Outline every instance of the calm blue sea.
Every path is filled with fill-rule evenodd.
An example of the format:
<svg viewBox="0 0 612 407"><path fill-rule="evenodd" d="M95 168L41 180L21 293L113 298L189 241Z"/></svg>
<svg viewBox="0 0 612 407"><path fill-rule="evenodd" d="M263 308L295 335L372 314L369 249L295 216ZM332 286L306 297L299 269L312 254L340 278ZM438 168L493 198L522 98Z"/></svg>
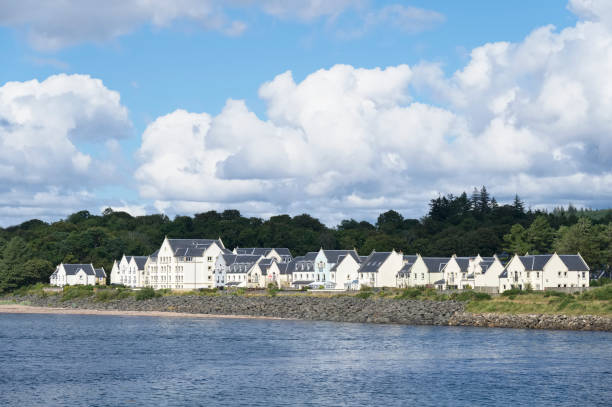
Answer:
<svg viewBox="0 0 612 407"><path fill-rule="evenodd" d="M0 406L72 406L238 405L269 406L273 405L424 406L525 405L612 406L612 333L437 327L423 327L288 321L60 315L26 315L0 314Z"/></svg>

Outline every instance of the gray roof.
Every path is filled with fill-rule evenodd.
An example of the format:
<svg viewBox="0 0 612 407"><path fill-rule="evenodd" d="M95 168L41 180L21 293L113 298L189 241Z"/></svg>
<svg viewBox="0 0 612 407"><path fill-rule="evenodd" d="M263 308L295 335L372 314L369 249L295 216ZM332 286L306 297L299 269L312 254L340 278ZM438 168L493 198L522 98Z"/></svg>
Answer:
<svg viewBox="0 0 612 407"><path fill-rule="evenodd" d="M442 280L439 280L433 283L436 285L443 284L445 284L445 280L444 279L440 279Z"/></svg>
<svg viewBox="0 0 612 407"><path fill-rule="evenodd" d="M314 261L318 253L319 252L309 252L305 254L307 255L302 256L304 257L304 261Z"/></svg>
<svg viewBox="0 0 612 407"><path fill-rule="evenodd" d="M362 261L361 257L357 255L357 254L354 250L350 250L348 254L340 255L338 257L336 262L329 271L336 271L338 267L347 256L349 256L353 258L359 265Z"/></svg>
<svg viewBox="0 0 612 407"><path fill-rule="evenodd" d="M379 267L381 266L386 259L390 256L391 252L372 252L368 257L361 265L358 271L360 273L371 273L378 272Z"/></svg>
<svg viewBox="0 0 612 407"><path fill-rule="evenodd" d="M103 267L101 268L96 268L94 269L96 277L99 278L106 278L107 276L105 271Z"/></svg>
<svg viewBox="0 0 612 407"><path fill-rule="evenodd" d="M151 259L155 259L157 258L159 253L159 249L157 250L149 256Z"/></svg>
<svg viewBox="0 0 612 407"><path fill-rule="evenodd" d="M444 267L448 262L451 259L448 257L422 257L423 260L428 269L429 274L430 273L434 273L441 272Z"/></svg>
<svg viewBox="0 0 612 407"><path fill-rule="evenodd" d="M67 275L75 275L82 269L88 275L94 275L96 274L92 264L63 264L65 270Z"/></svg>
<svg viewBox="0 0 612 407"><path fill-rule="evenodd" d="M284 262L282 263L276 263L279 269L279 273L282 275L290 274L287 271L289 267L289 263L284 263Z"/></svg>
<svg viewBox="0 0 612 407"><path fill-rule="evenodd" d="M275 263L276 261L275 259L263 259L259 261L258 265L263 275L267 275L268 270L274 261Z"/></svg>
<svg viewBox="0 0 612 407"><path fill-rule="evenodd" d="M303 261L304 260L304 256L299 256L295 258L292 261L287 264L287 266L286 271L285 269L286 274L291 274L296 271L297 265L299 263Z"/></svg>
<svg viewBox="0 0 612 407"><path fill-rule="evenodd" d="M260 255L267 256L273 249L281 256L285 257L292 256L288 248L240 248L236 247L235 249L237 254L245 254Z"/></svg>
<svg viewBox="0 0 612 407"><path fill-rule="evenodd" d="M544 255L533 255L519 256L519 259L522 263L527 271L542 270L544 266L550 259L553 255L548 254Z"/></svg>
<svg viewBox="0 0 612 407"><path fill-rule="evenodd" d="M456 261L459 266L461 272L466 272L468 268L470 258L468 257L456 257L455 259Z"/></svg>
<svg viewBox="0 0 612 407"><path fill-rule="evenodd" d="M168 241L175 257L201 257L206 249L213 244L217 244L222 250L224 247L222 243L219 239L168 239Z"/></svg>
<svg viewBox="0 0 612 407"><path fill-rule="evenodd" d="M128 257L133 258L137 265L138 270L144 270L145 264L147 260L148 256L130 256Z"/></svg>
<svg viewBox="0 0 612 407"><path fill-rule="evenodd" d="M559 256L566 266L570 271L588 271L590 270L588 266L581 256L577 255L559 255Z"/></svg>
<svg viewBox="0 0 612 407"><path fill-rule="evenodd" d="M404 255L403 257L404 261L409 263L411 264L415 262L418 257L417 255Z"/></svg>
<svg viewBox="0 0 612 407"><path fill-rule="evenodd" d="M327 259L328 263L338 263L339 261L339 257L349 255L353 256L356 260L359 258L358 253L354 250L323 250L324 255Z"/></svg>
<svg viewBox="0 0 612 407"><path fill-rule="evenodd" d="M245 273L249 271L253 266L261 257L256 255L232 255L235 256L233 263L227 268L227 273ZM223 256L229 256L228 254Z"/></svg>
<svg viewBox="0 0 612 407"><path fill-rule="evenodd" d="M315 282L312 280L297 280L299 281L295 281L291 284L296 285L304 285L309 284Z"/></svg>
<svg viewBox="0 0 612 407"><path fill-rule="evenodd" d="M493 260L489 261L488 260L486 261L481 261L479 264L481 268L481 272L484 274L493 263L494 262Z"/></svg>

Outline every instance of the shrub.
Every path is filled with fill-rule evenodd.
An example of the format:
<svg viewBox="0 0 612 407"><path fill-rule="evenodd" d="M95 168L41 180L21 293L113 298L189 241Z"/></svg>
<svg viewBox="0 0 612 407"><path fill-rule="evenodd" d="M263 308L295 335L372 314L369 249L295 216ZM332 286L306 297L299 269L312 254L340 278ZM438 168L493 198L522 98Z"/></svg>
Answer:
<svg viewBox="0 0 612 407"><path fill-rule="evenodd" d="M267 290L268 295L271 297L275 297L277 294L278 290L274 284L269 284Z"/></svg>
<svg viewBox="0 0 612 407"><path fill-rule="evenodd" d="M523 291L518 288L514 288L505 291L500 295L508 297L513 297L517 295L522 295L527 293Z"/></svg>
<svg viewBox="0 0 612 407"><path fill-rule="evenodd" d="M611 279L606 277L602 277L602 278L595 280L591 280L590 282L590 286L595 287L599 287L610 284L612 283L612 281Z"/></svg>
<svg viewBox="0 0 612 407"><path fill-rule="evenodd" d="M466 291L459 293L454 293L450 295L451 299L459 301L475 301L490 300L491 296L486 293L470 291Z"/></svg>
<svg viewBox="0 0 612 407"><path fill-rule="evenodd" d="M609 284L584 292L581 296L582 299L591 300L600 300L604 301L608 300L612 300L612 285Z"/></svg>
<svg viewBox="0 0 612 407"><path fill-rule="evenodd" d="M136 294L136 300L140 301L145 300L151 299L161 295L161 293L156 293L154 289L150 287L146 287L139 290Z"/></svg>
<svg viewBox="0 0 612 407"><path fill-rule="evenodd" d="M367 299L373 295L375 294L371 291L360 291L356 296L357 298L366 299Z"/></svg>
<svg viewBox="0 0 612 407"><path fill-rule="evenodd" d="M77 285L75 286L68 286L64 287L62 295L61 301L73 300L74 299L92 296L93 294L93 286L83 285Z"/></svg>
<svg viewBox="0 0 612 407"><path fill-rule="evenodd" d="M365 292L372 291L372 287L366 285L362 285L360 288L361 293L362 292Z"/></svg>
<svg viewBox="0 0 612 407"><path fill-rule="evenodd" d="M422 288L406 288L395 298L402 299L413 299L417 298L423 294L424 289Z"/></svg>

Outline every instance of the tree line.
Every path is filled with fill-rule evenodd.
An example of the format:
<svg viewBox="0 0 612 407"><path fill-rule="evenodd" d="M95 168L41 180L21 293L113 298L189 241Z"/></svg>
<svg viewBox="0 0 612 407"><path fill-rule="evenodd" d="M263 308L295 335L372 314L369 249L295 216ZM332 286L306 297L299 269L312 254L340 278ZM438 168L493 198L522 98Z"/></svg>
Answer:
<svg viewBox="0 0 612 407"><path fill-rule="evenodd" d="M488 256L496 253L505 256L515 253L581 253L592 269L607 268L612 262L612 210L580 210L571 206L550 211L528 209L517 195L512 203L500 204L483 187L468 194L440 196L430 201L428 213L420 219L410 219L393 210L382 212L375 223L347 218L334 227L328 227L308 213L296 216L280 215L265 219L242 216L238 210L211 211L190 216L177 216L173 219L161 214L134 217L126 213L106 209L100 216L82 210L60 221L49 223L34 219L16 226L0 229L0 291L9 291L24 285L46 281L58 263L91 263L110 272L113 261L124 254L147 255L158 249L164 237L175 238L222 238L227 247L288 247L295 256L320 249L356 249L363 255L373 251L401 250L405 253L419 253L424 256L474 255L478 253Z"/></svg>

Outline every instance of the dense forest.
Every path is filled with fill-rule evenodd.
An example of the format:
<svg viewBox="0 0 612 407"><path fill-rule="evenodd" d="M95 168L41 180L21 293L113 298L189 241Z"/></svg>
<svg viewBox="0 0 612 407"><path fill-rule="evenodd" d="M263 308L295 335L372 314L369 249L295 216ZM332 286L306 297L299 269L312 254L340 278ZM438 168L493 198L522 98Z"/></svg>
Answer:
<svg viewBox="0 0 612 407"><path fill-rule="evenodd" d="M296 216L278 215L266 220L254 217L243 217L238 210L212 211L189 216L177 216L172 220L162 214L134 217L124 212L115 212L109 209L97 216L85 210L75 213L62 220L50 224L36 219L0 230L0 291L9 291L24 285L46 280L59 262L93 263L110 271L113 261L123 254L148 255L157 249L165 236L179 238L221 238L227 247L288 247L294 256L317 250L321 247L330 249L355 248L363 255L372 251L401 250L405 253L419 253L425 256L476 255L542 253L556 251L566 253L580 252L593 269L607 269L612 262L612 210L579 210L573 207L542 211L528 209L518 196L509 204L499 204L483 187L470 194L440 196L430 201L428 213L422 219L408 219L392 209L379 215L376 224L349 219L330 229L308 213Z"/></svg>

